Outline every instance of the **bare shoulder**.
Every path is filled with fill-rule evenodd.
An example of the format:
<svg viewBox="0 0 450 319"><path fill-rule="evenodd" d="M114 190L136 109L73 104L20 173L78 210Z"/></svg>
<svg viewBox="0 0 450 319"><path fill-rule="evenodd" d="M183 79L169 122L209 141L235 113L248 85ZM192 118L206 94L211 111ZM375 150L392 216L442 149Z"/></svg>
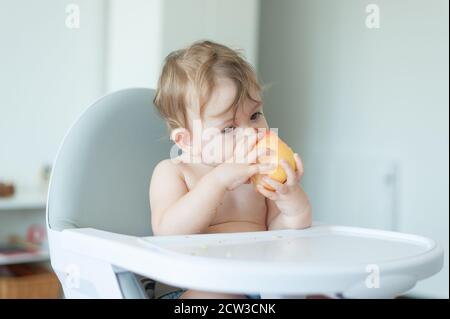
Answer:
<svg viewBox="0 0 450 319"><path fill-rule="evenodd" d="M172 187L177 187L177 188L185 186L184 180L184 176L180 167L180 164L170 159L166 159L159 162L155 167L152 174L150 186L150 191L156 188L160 190L166 189Z"/></svg>
<svg viewBox="0 0 450 319"><path fill-rule="evenodd" d="M153 225L157 225L160 218L166 209L181 197L188 192L183 176L178 165L169 158L158 163L154 169L150 184L149 195L152 220Z"/></svg>
<svg viewBox="0 0 450 319"><path fill-rule="evenodd" d="M166 159L161 161L155 166L153 173L153 176L162 174L166 175L177 176L177 175L181 177L182 176L180 168L178 163L175 162L170 159Z"/></svg>

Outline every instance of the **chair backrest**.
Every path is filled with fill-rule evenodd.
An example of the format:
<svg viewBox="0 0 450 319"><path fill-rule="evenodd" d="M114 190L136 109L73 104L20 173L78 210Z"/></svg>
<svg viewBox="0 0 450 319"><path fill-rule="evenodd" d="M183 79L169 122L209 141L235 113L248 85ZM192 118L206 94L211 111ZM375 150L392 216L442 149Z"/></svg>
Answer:
<svg viewBox="0 0 450 319"><path fill-rule="evenodd" d="M59 150L52 170L47 207L47 222L50 229L59 231L64 229L90 227L113 232L138 236L152 236L150 210L148 193L150 180L153 169L160 160L169 156L170 145L165 124L158 116L153 105L154 90L142 88L134 88L111 93L98 100L83 113L68 132Z"/></svg>

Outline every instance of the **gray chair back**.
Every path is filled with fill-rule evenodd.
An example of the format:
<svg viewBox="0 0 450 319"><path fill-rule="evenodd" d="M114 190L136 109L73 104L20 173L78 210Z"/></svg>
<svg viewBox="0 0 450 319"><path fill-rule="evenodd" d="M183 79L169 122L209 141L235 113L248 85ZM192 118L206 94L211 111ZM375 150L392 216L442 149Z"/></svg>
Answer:
<svg viewBox="0 0 450 319"><path fill-rule="evenodd" d="M47 205L47 217L48 227L54 230L89 227L124 234L139 236L151 236L151 217L148 193L151 175L156 163L169 156L170 144L165 124L158 116L153 104L154 90L142 88L134 88L111 93L98 100L83 113L67 134L60 148L52 172Z"/></svg>

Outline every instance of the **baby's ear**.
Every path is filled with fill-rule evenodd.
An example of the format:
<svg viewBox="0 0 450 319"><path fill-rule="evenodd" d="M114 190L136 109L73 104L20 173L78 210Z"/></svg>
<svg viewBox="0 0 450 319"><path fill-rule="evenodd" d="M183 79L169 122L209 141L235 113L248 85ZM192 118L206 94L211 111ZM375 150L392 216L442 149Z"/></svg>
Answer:
<svg viewBox="0 0 450 319"><path fill-rule="evenodd" d="M190 134L188 130L184 128L175 128L171 133L171 139L179 148L185 152L191 147L191 141Z"/></svg>

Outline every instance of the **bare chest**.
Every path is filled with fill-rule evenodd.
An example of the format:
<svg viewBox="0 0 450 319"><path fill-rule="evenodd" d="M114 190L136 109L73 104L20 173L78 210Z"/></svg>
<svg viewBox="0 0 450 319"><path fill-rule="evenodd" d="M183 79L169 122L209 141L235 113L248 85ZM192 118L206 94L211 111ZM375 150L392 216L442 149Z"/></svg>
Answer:
<svg viewBox="0 0 450 319"><path fill-rule="evenodd" d="M258 231L267 230L266 223L266 219L267 211L265 199L262 195L256 192L253 184L244 184L233 190L226 192L220 204L218 205L215 217L209 228L208 232L230 232L253 231ZM185 182L189 189L194 188L196 183L207 173L203 170L188 169L184 171Z"/></svg>

